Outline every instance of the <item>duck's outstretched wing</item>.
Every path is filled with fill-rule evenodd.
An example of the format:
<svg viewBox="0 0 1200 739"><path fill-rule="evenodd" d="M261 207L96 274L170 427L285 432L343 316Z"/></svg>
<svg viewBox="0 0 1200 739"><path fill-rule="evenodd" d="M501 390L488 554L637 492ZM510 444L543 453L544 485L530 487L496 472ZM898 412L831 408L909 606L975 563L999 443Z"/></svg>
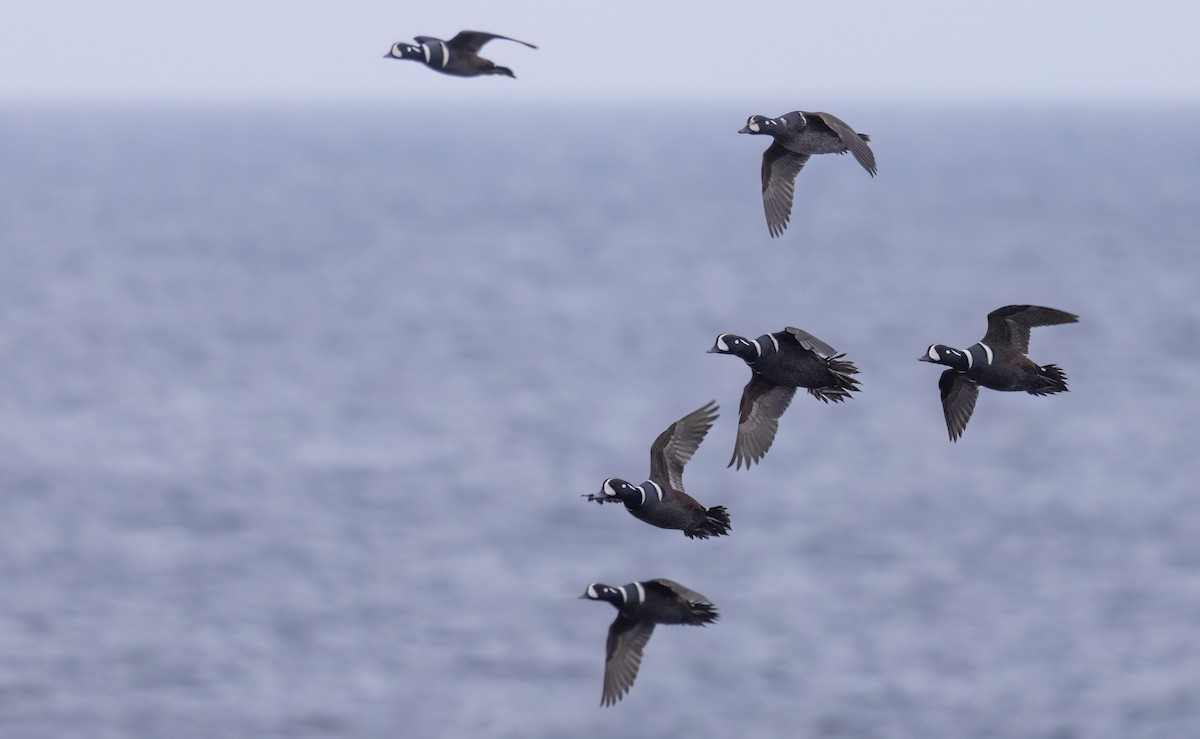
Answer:
<svg viewBox="0 0 1200 739"><path fill-rule="evenodd" d="M762 194L764 209L771 237L779 237L788 225L793 205L795 179L810 157L806 154L800 154L791 151L777 142L773 142L763 154L762 169Z"/></svg>
<svg viewBox="0 0 1200 739"><path fill-rule="evenodd" d="M682 474L685 465L692 457L718 416L718 406L714 400L675 422L656 438L651 449L650 480L657 481L665 481L672 490L683 491Z"/></svg>
<svg viewBox="0 0 1200 739"><path fill-rule="evenodd" d="M778 420L790 405L796 393L796 388L778 385L766 380L755 373L745 387L739 407L739 422L733 455L728 465L739 469L744 465L748 469L763 458L772 445L778 429Z"/></svg>
<svg viewBox="0 0 1200 739"><path fill-rule="evenodd" d="M988 329L982 342L990 347L995 348L1008 344L1013 346L1023 354L1028 352L1030 329L1034 327L1078 322L1078 316L1061 310L1033 305L1010 305L995 310L988 314Z"/></svg>
<svg viewBox="0 0 1200 739"><path fill-rule="evenodd" d="M473 53L477 53L485 44L494 39L508 40L536 49L534 45L513 38L491 33L464 30L460 32L447 42L448 47L458 50Z"/></svg>
<svg viewBox="0 0 1200 739"><path fill-rule="evenodd" d="M874 155L868 144L869 136L855 132L850 126L835 116L824 112L808 113L804 115L817 118L838 136L862 167L872 176L877 175L877 170Z"/></svg>
<svg viewBox="0 0 1200 739"><path fill-rule="evenodd" d="M978 397L979 387L977 383L955 369L948 369L941 374L938 384L950 441L956 441L961 437L971 417Z"/></svg>
<svg viewBox="0 0 1200 739"><path fill-rule="evenodd" d="M606 646L606 657L601 706L614 705L630 690L637 676L645 646L654 630L654 624L635 620L619 614L609 628Z"/></svg>

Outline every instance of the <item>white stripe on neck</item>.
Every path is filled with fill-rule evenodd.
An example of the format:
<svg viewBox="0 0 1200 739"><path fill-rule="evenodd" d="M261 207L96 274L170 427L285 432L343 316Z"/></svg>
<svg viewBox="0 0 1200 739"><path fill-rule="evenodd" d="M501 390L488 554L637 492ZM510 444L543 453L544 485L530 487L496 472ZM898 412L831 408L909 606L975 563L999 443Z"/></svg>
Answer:
<svg viewBox="0 0 1200 739"><path fill-rule="evenodd" d="M979 342L979 346L983 347L986 357L986 362L989 366L993 361L993 353L991 349L987 345L982 342Z"/></svg>

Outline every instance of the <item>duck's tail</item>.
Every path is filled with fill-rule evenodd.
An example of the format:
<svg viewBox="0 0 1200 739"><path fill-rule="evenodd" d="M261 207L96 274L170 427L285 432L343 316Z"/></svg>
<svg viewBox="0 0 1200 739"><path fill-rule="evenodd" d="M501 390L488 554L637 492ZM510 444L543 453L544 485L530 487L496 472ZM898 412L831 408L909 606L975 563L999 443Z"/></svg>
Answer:
<svg viewBox="0 0 1200 739"><path fill-rule="evenodd" d="M716 608L713 604L706 601L690 601L688 605L690 613L684 623L691 625L703 626L719 619L719 614Z"/></svg>
<svg viewBox="0 0 1200 739"><path fill-rule="evenodd" d="M1035 395L1045 395L1068 391L1067 378L1062 369L1052 363L1039 368L1038 379L1040 383L1028 392Z"/></svg>
<svg viewBox="0 0 1200 739"><path fill-rule="evenodd" d="M705 521L695 528L684 532L688 538L695 538L706 539L712 536L728 535L731 525L729 514L724 506L715 506L705 510Z"/></svg>
<svg viewBox="0 0 1200 739"><path fill-rule="evenodd" d="M811 388L807 391L816 398L825 402L841 402L848 398L850 393L860 390L859 382L851 376L856 374L860 371L852 362L842 359L845 355L840 353L824 359L833 381L828 385L818 388Z"/></svg>

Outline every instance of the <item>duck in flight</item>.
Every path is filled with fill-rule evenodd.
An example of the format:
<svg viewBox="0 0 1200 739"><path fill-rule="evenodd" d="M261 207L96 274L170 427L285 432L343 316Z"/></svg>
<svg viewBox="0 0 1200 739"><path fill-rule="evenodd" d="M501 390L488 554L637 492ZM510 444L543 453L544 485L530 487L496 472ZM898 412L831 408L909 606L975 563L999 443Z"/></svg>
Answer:
<svg viewBox="0 0 1200 739"><path fill-rule="evenodd" d="M508 40L536 49L534 45L501 35L475 31L461 31L448 41L426 36L415 36L415 44L400 42L394 43L384 58L415 60L434 70L448 75L470 77L485 75L500 75L516 78L511 69L496 65L491 61L479 56L478 52L485 44L494 39Z"/></svg>

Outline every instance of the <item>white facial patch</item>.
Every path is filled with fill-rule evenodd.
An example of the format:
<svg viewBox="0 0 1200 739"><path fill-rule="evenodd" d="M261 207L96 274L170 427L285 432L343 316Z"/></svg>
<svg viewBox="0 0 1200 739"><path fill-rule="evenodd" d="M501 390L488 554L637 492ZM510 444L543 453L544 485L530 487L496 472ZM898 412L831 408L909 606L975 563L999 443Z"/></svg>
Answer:
<svg viewBox="0 0 1200 739"><path fill-rule="evenodd" d="M717 338L716 344L717 348L720 352L728 352L729 350L728 346L725 341L725 334L720 334Z"/></svg>
<svg viewBox="0 0 1200 739"><path fill-rule="evenodd" d="M937 351L934 345L932 345L928 348L927 355L931 360L937 362L941 360L940 356Z"/></svg>
<svg viewBox="0 0 1200 739"><path fill-rule="evenodd" d="M586 593L587 597L591 599L599 599L595 584L592 584L587 587Z"/></svg>
<svg viewBox="0 0 1200 739"><path fill-rule="evenodd" d="M756 133L760 131L760 127L758 123L752 120L748 124L749 130Z"/></svg>
<svg viewBox="0 0 1200 739"><path fill-rule="evenodd" d="M617 497L617 493L611 484L611 480L605 480L602 487L602 494L608 497Z"/></svg>

